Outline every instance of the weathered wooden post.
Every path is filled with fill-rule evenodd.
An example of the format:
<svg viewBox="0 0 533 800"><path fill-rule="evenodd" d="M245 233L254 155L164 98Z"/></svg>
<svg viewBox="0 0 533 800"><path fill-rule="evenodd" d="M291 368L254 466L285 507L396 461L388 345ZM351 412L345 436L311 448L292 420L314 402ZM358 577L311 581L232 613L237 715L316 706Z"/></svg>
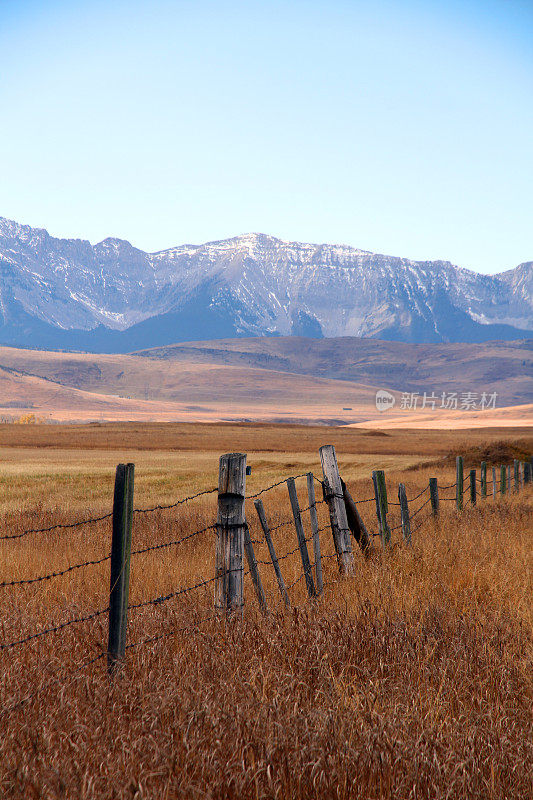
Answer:
<svg viewBox="0 0 533 800"><path fill-rule="evenodd" d="M118 669L124 660L126 643L129 593L134 484L134 463L116 465L112 523L112 536L110 574L109 624L107 659L108 671L111 675Z"/></svg>
<svg viewBox="0 0 533 800"><path fill-rule="evenodd" d="M481 461L481 469L480 473L481 485L480 493L482 498L486 498L487 494L487 465L486 461Z"/></svg>
<svg viewBox="0 0 533 800"><path fill-rule="evenodd" d="M532 479L531 470L531 464L527 461L525 462L524 463L524 484L526 485L530 483Z"/></svg>
<svg viewBox="0 0 533 800"><path fill-rule="evenodd" d="M412 545L411 537L410 520L407 497L405 487L403 483L399 483L398 494L400 507L402 531L403 537L407 544Z"/></svg>
<svg viewBox="0 0 533 800"><path fill-rule="evenodd" d="M311 471L306 477L307 481L308 499L313 545L315 568L316 591L319 596L323 591L323 578L320 540L314 483L314 476Z"/></svg>
<svg viewBox="0 0 533 800"><path fill-rule="evenodd" d="M246 454L238 453L230 453L220 456L219 467L218 510L216 531L217 537L215 559L215 608L228 614L243 607L243 549L245 523Z"/></svg>
<svg viewBox="0 0 533 800"><path fill-rule="evenodd" d="M518 459L513 459L514 485L514 492L517 493L519 492L519 485L520 481L519 470L519 465L520 463Z"/></svg>
<svg viewBox="0 0 533 800"><path fill-rule="evenodd" d="M367 530L354 501L344 481L341 479L342 486L348 523L351 531L365 556L370 555L370 538Z"/></svg>
<svg viewBox="0 0 533 800"><path fill-rule="evenodd" d="M261 499L256 499L254 503L267 544L274 569L280 593L287 608L290 606L290 602L284 581L280 570L279 563L266 517L262 501Z"/></svg>
<svg viewBox="0 0 533 800"><path fill-rule="evenodd" d="M506 493L506 469L505 465L501 465L500 468L500 494L503 495Z"/></svg>
<svg viewBox="0 0 533 800"><path fill-rule="evenodd" d="M324 498L328 504L330 520L340 573L353 573L354 567L353 556L348 522L335 450L334 445L324 445L319 450L324 478L323 488L324 492Z"/></svg>
<svg viewBox="0 0 533 800"><path fill-rule="evenodd" d="M245 524L243 533L244 537L244 547L251 576L255 592L262 612L266 614L267 608L266 600L259 574L257 563L249 530L248 524Z"/></svg>
<svg viewBox="0 0 533 800"><path fill-rule="evenodd" d="M476 469L471 469L469 474L470 484L470 496L471 504L475 506L477 501L476 492Z"/></svg>
<svg viewBox="0 0 533 800"><path fill-rule="evenodd" d="M372 474L372 478L374 487L376 504L377 515L383 547L389 544L391 538L391 534L387 519L388 505L386 488L385 475L383 470L375 470Z"/></svg>
<svg viewBox="0 0 533 800"><path fill-rule="evenodd" d="M519 468L520 488L522 489L524 485L525 481L524 476L524 470L525 462L519 462Z"/></svg>
<svg viewBox="0 0 533 800"><path fill-rule="evenodd" d="M509 494L511 492L512 480L512 468L510 463L507 468L507 490Z"/></svg>
<svg viewBox="0 0 533 800"><path fill-rule="evenodd" d="M298 544L300 551L305 578L306 585L309 597L312 598L316 596L310 561L307 547L305 533L303 527L295 483L295 479L291 477L286 481L296 530Z"/></svg>
<svg viewBox="0 0 533 800"><path fill-rule="evenodd" d="M432 512L434 517L438 517L439 507L438 482L436 477L429 479L430 500Z"/></svg>
<svg viewBox="0 0 533 800"><path fill-rule="evenodd" d="M463 456L456 456L456 506L457 510L462 510L463 506Z"/></svg>
<svg viewBox="0 0 533 800"><path fill-rule="evenodd" d="M496 468L494 465L492 468L492 489L493 499L496 499L497 491L497 487Z"/></svg>

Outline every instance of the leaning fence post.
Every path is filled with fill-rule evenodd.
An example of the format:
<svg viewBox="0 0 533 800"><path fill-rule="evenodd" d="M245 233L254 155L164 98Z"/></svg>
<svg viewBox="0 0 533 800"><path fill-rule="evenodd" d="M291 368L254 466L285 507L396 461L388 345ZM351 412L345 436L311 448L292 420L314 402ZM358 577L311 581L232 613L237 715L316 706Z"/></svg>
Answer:
<svg viewBox="0 0 533 800"><path fill-rule="evenodd" d="M404 540L410 545L411 543L411 537L410 520L406 490L404 484L400 482L398 490L398 497L400 506L402 531Z"/></svg>
<svg viewBox="0 0 533 800"><path fill-rule="evenodd" d="M506 492L506 469L505 465L501 465L500 468L500 492L503 496Z"/></svg>
<svg viewBox="0 0 533 800"><path fill-rule="evenodd" d="M267 544L277 580L280 593L287 608L290 606L290 602L284 581L280 570L279 563L266 517L262 501L259 497L254 503Z"/></svg>
<svg viewBox="0 0 533 800"><path fill-rule="evenodd" d="M480 476L481 482L481 487L480 491L481 497L486 498L487 494L487 465L486 461L482 461L481 464Z"/></svg>
<svg viewBox="0 0 533 800"><path fill-rule="evenodd" d="M134 463L116 465L112 523L112 535L110 577L109 628L107 658L108 672L112 675L124 660L126 643L129 596L129 587L134 485Z"/></svg>
<svg viewBox="0 0 533 800"><path fill-rule="evenodd" d="M476 492L476 469L471 469L469 474L470 482L470 496L471 504L475 506L477 501Z"/></svg>
<svg viewBox="0 0 533 800"><path fill-rule="evenodd" d="M254 589L259 603L260 609L264 614L267 610L266 600L258 570L257 563L249 530L248 525L245 524L243 533L244 537L244 546Z"/></svg>
<svg viewBox="0 0 533 800"><path fill-rule="evenodd" d="M296 530L298 544L300 551L305 578L306 585L309 597L312 598L316 596L307 546L306 539L303 527L295 483L295 479L291 477L286 481Z"/></svg>
<svg viewBox="0 0 533 800"><path fill-rule="evenodd" d="M219 467L218 509L216 533L215 574L215 609L229 613L243 607L243 552L245 516L246 454L238 453L231 453L220 456Z"/></svg>
<svg viewBox="0 0 533 800"><path fill-rule="evenodd" d="M324 478L323 488L325 498L328 504L333 537L340 571L344 573L352 573L354 568L353 556L348 522L335 450L334 445L324 445L319 450Z"/></svg>
<svg viewBox="0 0 533 800"><path fill-rule="evenodd" d="M438 481L435 477L429 479L429 486L431 506L432 512L434 517L438 517L439 507L438 485Z"/></svg>
<svg viewBox="0 0 533 800"><path fill-rule="evenodd" d="M463 456L456 456L456 506L457 510L462 510L463 506Z"/></svg>
<svg viewBox="0 0 533 800"><path fill-rule="evenodd" d="M341 479L342 486L347 518L350 529L357 541L364 555L368 557L370 553L370 538L368 532L355 503L344 481Z"/></svg>
<svg viewBox="0 0 533 800"><path fill-rule="evenodd" d="M372 478L374 487L376 503L377 514L382 542L383 546L387 546L390 541L391 535L387 520L388 505L386 488L385 475L383 470L377 470L372 472Z"/></svg>
<svg viewBox="0 0 533 800"><path fill-rule="evenodd" d="M496 499L497 491L496 466L492 466L492 487L493 499Z"/></svg>
<svg viewBox="0 0 533 800"><path fill-rule="evenodd" d="M306 475L307 480L308 500L309 509L312 534L313 546L315 565L315 574L317 594L322 594L323 590L323 579L320 540L314 483L315 478L312 472Z"/></svg>

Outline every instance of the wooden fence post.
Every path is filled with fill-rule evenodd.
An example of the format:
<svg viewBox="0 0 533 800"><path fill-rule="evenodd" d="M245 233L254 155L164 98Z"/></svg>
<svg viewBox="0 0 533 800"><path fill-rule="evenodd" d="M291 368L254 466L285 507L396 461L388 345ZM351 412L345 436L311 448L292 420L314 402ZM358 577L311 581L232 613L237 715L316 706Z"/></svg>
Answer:
<svg viewBox="0 0 533 800"><path fill-rule="evenodd" d="M503 496L506 492L506 469L505 465L501 465L500 468L500 492Z"/></svg>
<svg viewBox="0 0 533 800"><path fill-rule="evenodd" d="M519 472L519 465L520 463L518 459L514 459L513 465L514 469L514 489L515 493L519 492L520 477Z"/></svg>
<svg viewBox="0 0 533 800"><path fill-rule="evenodd" d="M486 461L482 461L481 464L480 479L481 477L481 486L480 493L482 498L486 498L487 494L487 465Z"/></svg>
<svg viewBox="0 0 533 800"><path fill-rule="evenodd" d="M520 484L520 488L523 488L524 484L524 470L525 462L519 462L519 472Z"/></svg>
<svg viewBox="0 0 533 800"><path fill-rule="evenodd" d="M353 499L344 481L341 479L342 486L348 523L351 531L358 543L364 555L368 556L370 552L370 537Z"/></svg>
<svg viewBox="0 0 533 800"><path fill-rule="evenodd" d="M372 476L375 494L377 514L382 542L384 547L390 543L391 535L387 520L388 505L386 488L385 475L383 470L374 470Z"/></svg>
<svg viewBox="0 0 533 800"><path fill-rule="evenodd" d="M476 469L471 469L469 474L470 482L470 496L471 504L475 506L477 501L476 492Z"/></svg>
<svg viewBox="0 0 533 800"><path fill-rule="evenodd" d="M492 487L493 499L496 499L497 491L497 487L496 468L494 465L492 468Z"/></svg>
<svg viewBox="0 0 533 800"><path fill-rule="evenodd" d="M246 454L238 453L230 453L220 456L219 467L218 508L216 534L217 534L215 560L215 608L228 614L243 607L243 553L245 518Z"/></svg>
<svg viewBox="0 0 533 800"><path fill-rule="evenodd" d="M400 507L402 531L404 540L410 545L412 544L411 537L410 520L406 490L404 484L400 482L398 490L398 495Z"/></svg>
<svg viewBox="0 0 533 800"><path fill-rule="evenodd" d="M309 597L312 598L316 596L307 546L305 534L303 527L295 483L295 479L291 477L286 481L296 530L298 544L300 551L305 578L306 585Z"/></svg>
<svg viewBox="0 0 533 800"><path fill-rule="evenodd" d="M324 497L328 504L330 520L340 573L353 573L354 567L353 556L348 522L335 450L334 445L324 445L319 450L324 478Z"/></svg>
<svg viewBox="0 0 533 800"><path fill-rule="evenodd" d="M124 659L126 642L128 610L133 506L134 484L134 464L117 464L115 479L112 524L112 535L110 577L109 628L107 658L108 671L111 675L119 668Z"/></svg>
<svg viewBox="0 0 533 800"><path fill-rule="evenodd" d="M507 490L509 494L511 492L512 480L512 468L510 463L507 468Z"/></svg>
<svg viewBox="0 0 533 800"><path fill-rule="evenodd" d="M463 456L456 456L456 506L457 510L462 510L463 506Z"/></svg>
<svg viewBox="0 0 533 800"><path fill-rule="evenodd" d="M434 517L438 517L439 507L438 485L438 481L435 477L429 479L429 485L430 497L432 512Z"/></svg>
<svg viewBox="0 0 533 800"><path fill-rule="evenodd" d="M262 501L261 499L256 499L254 503L267 544L274 569L280 593L287 608L290 608L290 602L284 581L280 570L279 563L267 521Z"/></svg>
<svg viewBox="0 0 533 800"><path fill-rule="evenodd" d="M531 481L531 464L527 461L525 462L524 463L524 484L526 485L530 483Z"/></svg>
<svg viewBox="0 0 533 800"><path fill-rule="evenodd" d="M316 591L319 596L323 591L323 579L321 553L318 519L316 507L316 501L314 483L315 478L311 471L306 477L307 481L308 499L313 545L315 568Z"/></svg>

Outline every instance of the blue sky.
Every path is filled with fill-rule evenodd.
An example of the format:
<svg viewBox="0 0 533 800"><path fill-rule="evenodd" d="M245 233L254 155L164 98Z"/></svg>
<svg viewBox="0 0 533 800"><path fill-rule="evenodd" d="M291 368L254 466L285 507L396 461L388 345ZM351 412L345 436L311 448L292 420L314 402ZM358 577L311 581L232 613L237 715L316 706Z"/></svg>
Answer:
<svg viewBox="0 0 533 800"><path fill-rule="evenodd" d="M444 259L482 272L496 272L533 258L533 2L375 0L371 2L214 2L112 2L0 0L0 215L45 228L55 235L100 240L109 235L123 237L147 251L259 231L290 239L347 243L365 249L419 259Z"/></svg>

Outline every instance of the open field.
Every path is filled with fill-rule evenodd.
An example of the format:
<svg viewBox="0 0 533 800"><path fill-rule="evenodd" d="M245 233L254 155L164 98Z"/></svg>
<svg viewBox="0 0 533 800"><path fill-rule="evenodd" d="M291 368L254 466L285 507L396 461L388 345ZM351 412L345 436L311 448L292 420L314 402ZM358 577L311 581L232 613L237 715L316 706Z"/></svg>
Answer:
<svg viewBox="0 0 533 800"><path fill-rule="evenodd" d="M370 559L356 551L356 576L339 580L324 505L319 506L326 589L316 608L310 609L302 580L289 589L293 608L284 612L269 566L259 565L271 614L262 619L247 576L244 619L225 624L213 618L212 584L130 612L129 643L163 637L128 650L125 675L115 683L107 680L103 658L75 672L106 649L106 614L2 652L0 794L7 798L288 798L531 798L533 787L530 765L533 754L533 555L532 540L533 494L531 488L456 513L445 489L440 520L427 519L414 533L412 550L403 545L396 530L390 552L383 553L376 538ZM112 424L80 426L0 426L0 536L110 511L114 466L119 460L136 462L136 507L170 503L197 490L216 487L219 454L239 450L249 453L248 496L279 479L311 470L320 477L319 445L335 443L341 470L371 532L377 531L369 474L376 468L386 469L390 501L395 499L399 479L413 498L437 475L441 487L455 482L454 455L463 452L467 468L533 453L531 428L448 431L367 431L355 428L261 425ZM0 589L4 644L106 607L110 565L105 562L39 583ZM21 580L106 556L110 542L109 519L82 528L53 531L0 542L2 580ZM131 602L137 603L186 588L214 575L214 532L207 531L181 544L137 555L132 560ZM177 508L134 516L134 549L177 540L214 522L216 495L208 495ZM291 518L284 485L261 495L272 526ZM294 527L287 525L275 532L279 555L295 549ZM282 561L287 585L302 573L296 552ZM254 540L261 536L252 502L246 512ZM301 507L307 506L304 480L297 480ZM268 559L265 546L255 546L259 561ZM398 524L397 508L391 505L390 524ZM22 705L16 704L38 689L39 693Z"/></svg>

